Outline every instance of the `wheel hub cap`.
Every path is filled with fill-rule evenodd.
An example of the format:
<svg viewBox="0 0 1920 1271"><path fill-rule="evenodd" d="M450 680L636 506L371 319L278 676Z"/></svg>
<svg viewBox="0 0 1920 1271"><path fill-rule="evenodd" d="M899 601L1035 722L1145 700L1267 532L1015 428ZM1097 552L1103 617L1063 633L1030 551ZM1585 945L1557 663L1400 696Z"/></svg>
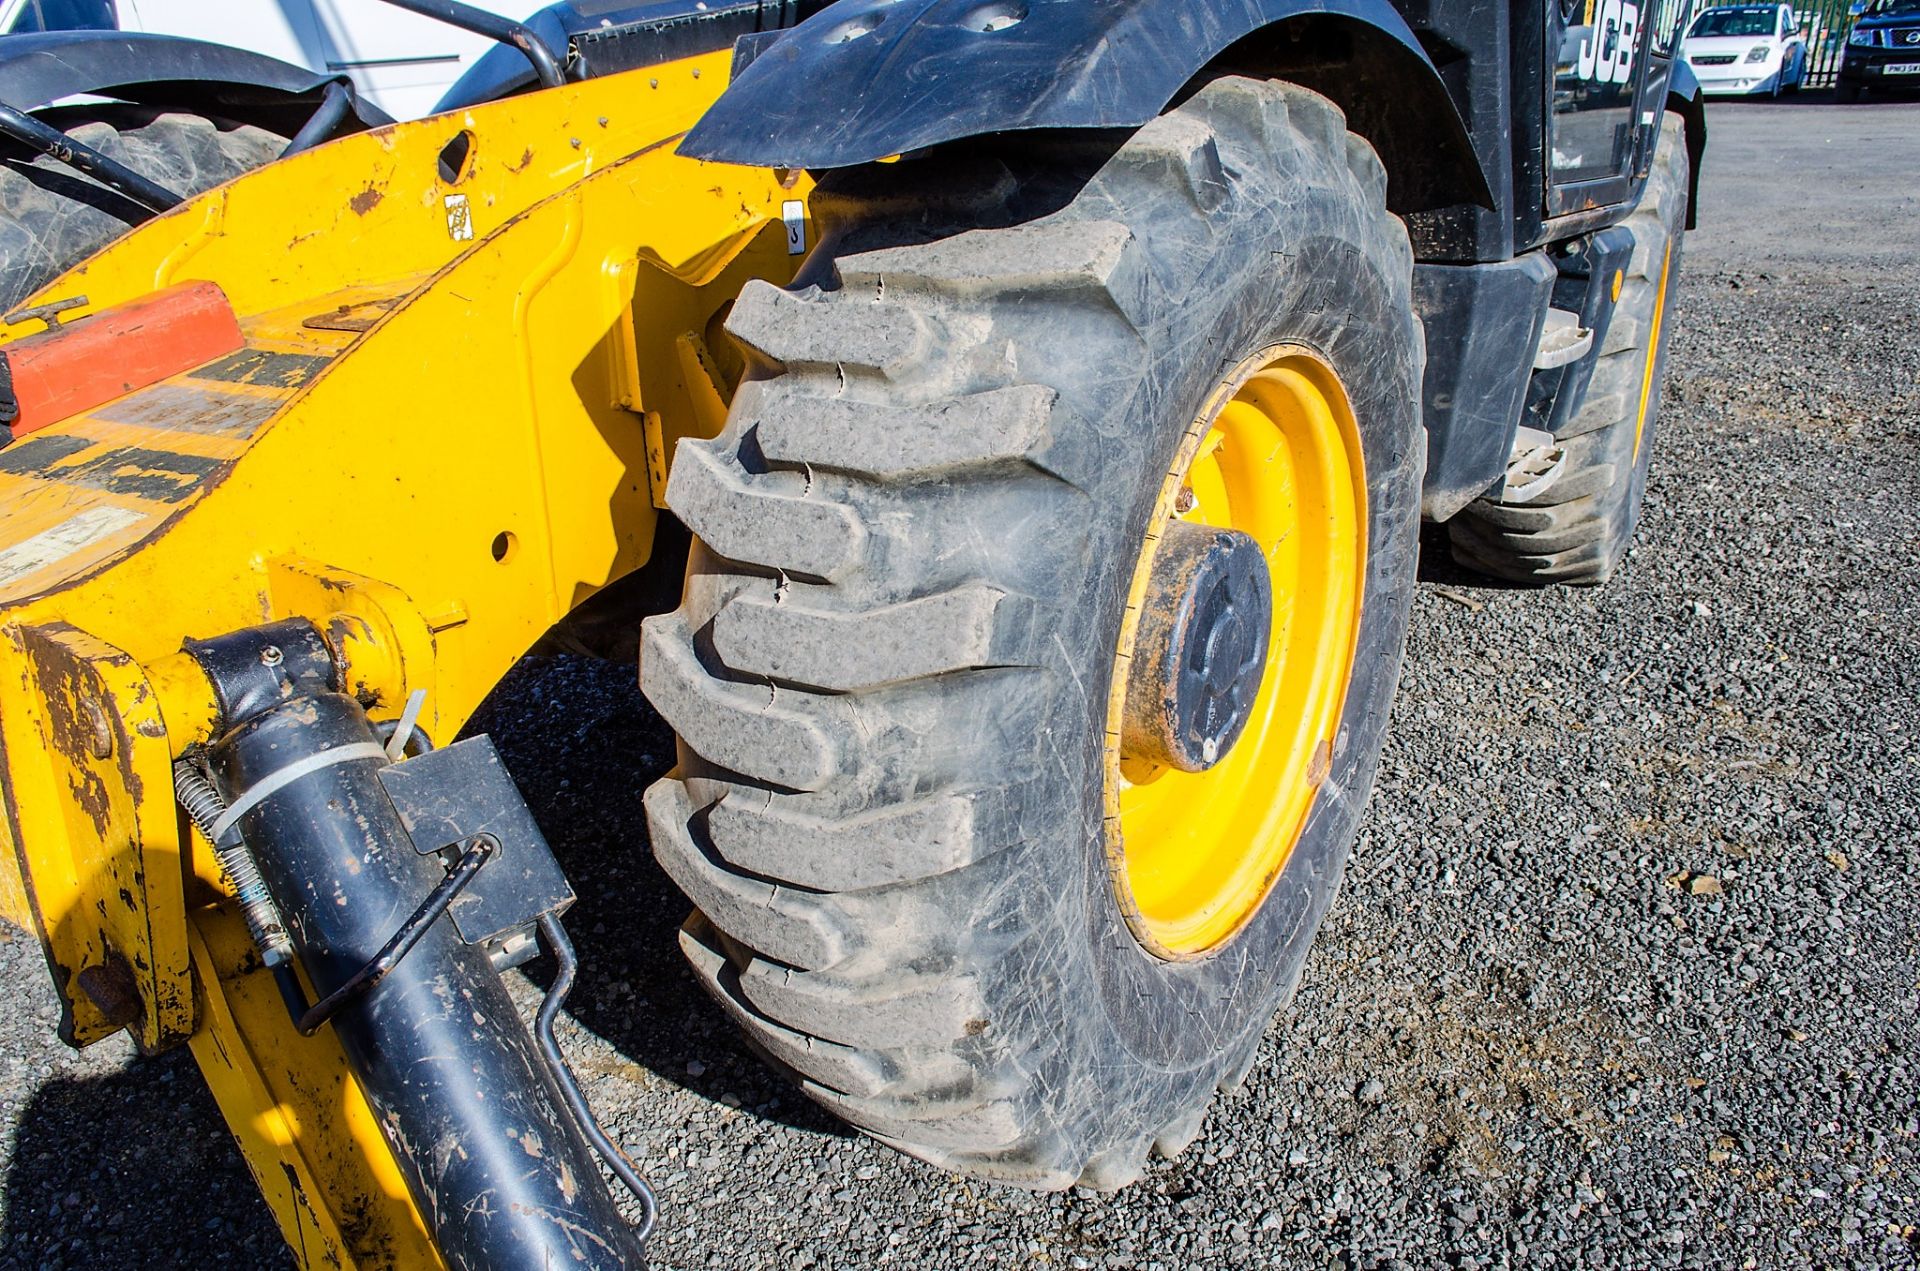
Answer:
<svg viewBox="0 0 1920 1271"><path fill-rule="evenodd" d="M1272 610L1270 575L1259 543L1244 533L1182 522L1172 525L1158 547L1142 613L1124 719L1123 755L1193 773L1209 770L1228 753L1250 719L1266 666Z"/></svg>

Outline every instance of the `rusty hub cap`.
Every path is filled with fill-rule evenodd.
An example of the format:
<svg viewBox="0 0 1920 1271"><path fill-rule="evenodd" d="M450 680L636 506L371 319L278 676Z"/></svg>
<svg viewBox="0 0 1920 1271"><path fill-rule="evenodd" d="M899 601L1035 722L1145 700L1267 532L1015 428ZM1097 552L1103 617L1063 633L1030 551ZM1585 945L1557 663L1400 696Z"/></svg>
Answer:
<svg viewBox="0 0 1920 1271"><path fill-rule="evenodd" d="M1247 725L1262 683L1270 640L1272 597L1268 566L1259 544L1244 532L1177 522L1159 544L1141 616L1123 719L1123 755L1193 773L1206 771L1226 755Z"/></svg>

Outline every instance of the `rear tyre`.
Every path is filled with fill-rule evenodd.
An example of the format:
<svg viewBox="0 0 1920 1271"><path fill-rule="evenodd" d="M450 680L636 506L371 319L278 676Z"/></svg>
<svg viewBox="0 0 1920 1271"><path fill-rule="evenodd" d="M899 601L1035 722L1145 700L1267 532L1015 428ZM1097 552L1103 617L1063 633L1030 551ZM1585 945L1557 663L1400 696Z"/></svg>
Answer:
<svg viewBox="0 0 1920 1271"><path fill-rule="evenodd" d="M701 980L762 1051L795 1075L810 1095L876 1137L949 1168L1029 1187L1121 1186L1195 1137L1211 1092L1242 1077L1271 1014L1295 986L1369 791L1398 674L1417 545L1422 342L1410 300L1411 254L1377 159L1326 99L1290 85L1222 79L1059 184L1078 161L1055 154L1003 155L973 206L955 209L952 157L844 177L814 207L839 219L793 292L750 286L728 324L756 361L720 438L680 446L667 497L698 537L682 608L645 626L642 685L681 738L681 769L646 798L656 855L699 908L681 942ZM1326 560L1324 595L1345 594L1349 625L1295 671L1341 670L1325 720L1261 711L1200 783L1262 755L1253 779L1188 805L1194 825L1226 827L1236 811L1278 809L1280 789L1305 793L1286 837L1195 836L1194 851L1230 865L1255 844L1283 848L1252 887L1222 877L1217 908L1188 913L1135 887L1135 859L1128 796L1157 775L1122 766L1123 650L1147 645L1135 600L1172 541L1208 531L1174 523L1213 508L1267 546L1276 614ZM1312 538L1360 503L1343 566L1255 533L1262 506ZM1324 393L1327 411L1273 407L1303 437L1261 433L1252 379ZM1272 444L1205 446L1230 416ZM1299 610L1281 642L1315 629Z"/></svg>
<svg viewBox="0 0 1920 1271"><path fill-rule="evenodd" d="M151 215L147 210L71 168L5 140L0 140L0 312L7 312L47 283ZM287 140L257 127L234 125L191 114L163 113L135 106L93 105L40 112L41 118L76 139L176 193L190 196L276 158Z"/></svg>
<svg viewBox="0 0 1920 1271"><path fill-rule="evenodd" d="M1654 163L1639 207L1626 223L1635 238L1634 250L1584 401L1558 436L1566 452L1566 469L1555 483L1532 500L1509 504L1494 496L1479 499L1448 524L1453 555L1460 564L1497 577L1524 582L1598 584L1610 578L1625 555L1638 522L1656 433L1671 315L1668 304L1678 285L1690 182L1684 119L1670 112L1664 120Z"/></svg>

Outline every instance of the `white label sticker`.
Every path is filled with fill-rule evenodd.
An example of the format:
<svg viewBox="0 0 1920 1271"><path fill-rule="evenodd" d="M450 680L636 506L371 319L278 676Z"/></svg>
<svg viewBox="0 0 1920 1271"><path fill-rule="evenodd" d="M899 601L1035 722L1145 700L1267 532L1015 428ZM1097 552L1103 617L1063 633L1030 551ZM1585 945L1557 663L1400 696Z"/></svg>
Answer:
<svg viewBox="0 0 1920 1271"><path fill-rule="evenodd" d="M788 254L799 255L806 251L806 210L804 202L797 200L783 202L782 209L782 218L786 232Z"/></svg>
<svg viewBox="0 0 1920 1271"><path fill-rule="evenodd" d="M468 195L462 194L450 194L445 197L444 203L448 232L453 241L467 241L475 238Z"/></svg>
<svg viewBox="0 0 1920 1271"><path fill-rule="evenodd" d="M121 507L103 506L79 514L0 553L0 587L53 565L118 531L146 519L145 514Z"/></svg>

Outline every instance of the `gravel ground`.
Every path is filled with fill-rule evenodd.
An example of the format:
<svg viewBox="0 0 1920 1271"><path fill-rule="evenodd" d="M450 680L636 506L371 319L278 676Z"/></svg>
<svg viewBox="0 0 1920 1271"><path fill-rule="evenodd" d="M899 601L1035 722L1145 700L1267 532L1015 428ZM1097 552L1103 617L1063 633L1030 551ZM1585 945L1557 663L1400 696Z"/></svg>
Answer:
<svg viewBox="0 0 1920 1271"><path fill-rule="evenodd" d="M1690 242L1666 417L1638 549L1617 582L1595 592L1492 590L1454 571L1430 539L1396 729L1367 828L1294 1008L1276 1024L1244 1090L1217 1104L1195 1146L1124 1194L1032 1196L959 1181L847 1134L761 1067L682 971L671 933L685 906L647 857L637 794L668 761L670 742L621 667L572 659L529 661L480 721L499 739L584 897L572 922L587 967L570 1042L595 1102L659 1185L665 1212L655 1255L662 1268L948 1267L1914 1267L1920 1218L1920 847L1913 753L1920 704L1920 106L1798 104L1716 107L1701 230ZM0 980L14 1006L0 1015L0 1267L282 1265L276 1233L185 1054L139 1062L117 1041L74 1056L50 1038L53 1005L35 949L0 936Z"/></svg>

